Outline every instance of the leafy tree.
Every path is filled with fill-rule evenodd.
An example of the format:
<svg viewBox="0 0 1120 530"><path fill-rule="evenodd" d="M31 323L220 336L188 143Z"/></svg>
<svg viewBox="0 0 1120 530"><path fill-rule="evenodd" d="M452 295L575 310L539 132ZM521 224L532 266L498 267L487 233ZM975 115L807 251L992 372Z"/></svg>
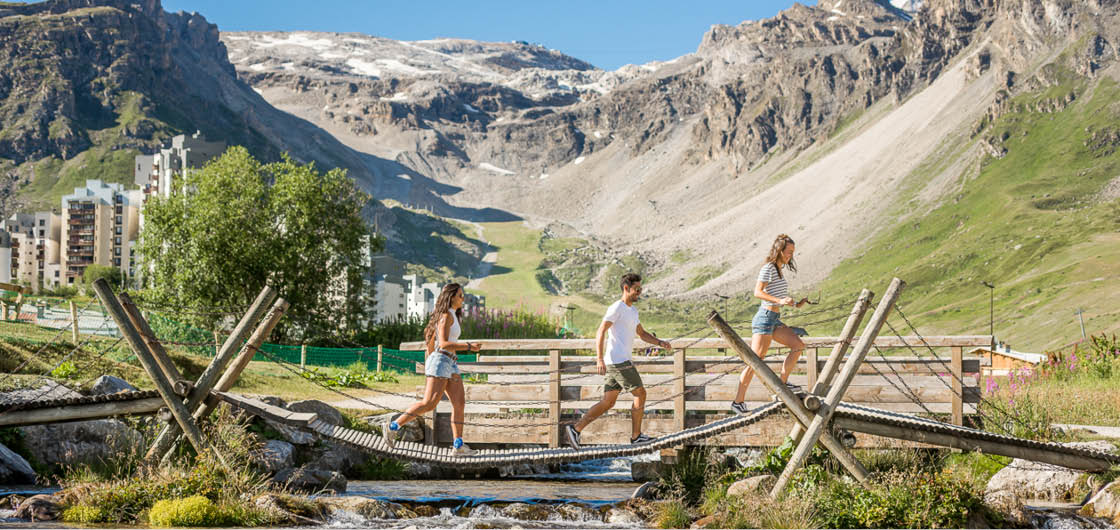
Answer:
<svg viewBox="0 0 1120 530"><path fill-rule="evenodd" d="M98 279L105 279L114 290L119 289L122 284L122 271L117 267L94 264L90 264L84 270L82 276L83 283L87 286L91 286Z"/></svg>
<svg viewBox="0 0 1120 530"><path fill-rule="evenodd" d="M189 172L168 198L152 197L144 208L145 223L138 247L145 269L146 296L154 302L199 313L190 317L191 322L210 329L223 316L204 314L216 308L247 307L267 282L292 306L274 335L283 338L313 338L333 333L341 326L354 330L371 317L368 253L379 250L383 242L372 235L361 211L370 200L340 168L321 173L311 164L300 164L285 156L281 162L261 164L244 147L233 147L198 171Z"/></svg>

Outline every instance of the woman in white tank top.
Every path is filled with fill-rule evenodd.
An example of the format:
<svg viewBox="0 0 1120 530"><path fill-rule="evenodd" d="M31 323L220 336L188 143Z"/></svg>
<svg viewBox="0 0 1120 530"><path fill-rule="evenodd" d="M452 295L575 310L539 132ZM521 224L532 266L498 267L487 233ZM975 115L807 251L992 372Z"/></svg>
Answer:
<svg viewBox="0 0 1120 530"><path fill-rule="evenodd" d="M464 299L464 291L458 283L449 283L442 289L424 333L427 355L425 364L426 385L423 399L412 405L394 421L386 421L382 427L383 436L391 447L401 426L435 409L443 395L447 396L453 407L451 422L454 439L453 448L457 454L472 454L473 452L462 440L465 403L465 392L457 363L457 352L465 351L478 352L480 345L459 341L461 334L460 321Z"/></svg>
<svg viewBox="0 0 1120 530"><path fill-rule="evenodd" d="M796 302L790 296L787 282L783 270L796 272L796 266L793 260L795 245L793 240L787 234L780 234L775 240L759 274L754 293L761 301L759 309L752 321L752 349L760 358L766 356L771 342L775 341L791 349L784 362L781 377L783 383L787 382L805 347L798 335L780 320L781 306L800 307L808 302L806 298ZM744 403L748 387L755 373L748 367L742 371L736 396L730 407L735 413L744 414L750 412Z"/></svg>

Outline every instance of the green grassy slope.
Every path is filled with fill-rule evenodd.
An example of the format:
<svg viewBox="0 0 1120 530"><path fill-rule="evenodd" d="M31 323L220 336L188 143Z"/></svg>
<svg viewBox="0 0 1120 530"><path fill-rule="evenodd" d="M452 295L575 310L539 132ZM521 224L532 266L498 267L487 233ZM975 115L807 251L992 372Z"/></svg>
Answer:
<svg viewBox="0 0 1120 530"><path fill-rule="evenodd" d="M1120 154L1102 138L1120 122L1120 86L1108 76L1093 82L1067 75L1059 85L1010 99L1003 114L981 134L1008 149L1003 159L985 158L978 177L961 184L961 189L929 212L916 212L895 227L882 231L862 254L836 268L823 287L830 291L850 291L865 285L880 291L893 275L909 281L903 307L924 332L987 333L989 290L981 284L982 280L995 283L996 335L1021 350L1037 350L1062 345L1081 337L1074 309L1084 308L1088 333L1117 330L1115 315L1120 303L1120 232L1120 201L1099 199L1100 190L1120 173ZM1072 95L1073 102L1061 108Z"/></svg>

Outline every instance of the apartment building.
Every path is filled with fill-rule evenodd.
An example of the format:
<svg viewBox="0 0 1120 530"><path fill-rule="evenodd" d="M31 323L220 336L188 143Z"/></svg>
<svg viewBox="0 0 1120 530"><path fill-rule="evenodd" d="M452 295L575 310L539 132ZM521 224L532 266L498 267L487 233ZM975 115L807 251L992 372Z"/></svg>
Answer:
<svg viewBox="0 0 1120 530"><path fill-rule="evenodd" d="M60 215L50 212L16 213L0 223L0 229L8 237L0 237L0 280L30 285L35 293L44 288L57 287L61 281L61 271L59 267L61 220Z"/></svg>
<svg viewBox="0 0 1120 530"><path fill-rule="evenodd" d="M62 223L60 267L63 284L70 285L79 282L86 268L92 264L118 267L127 278L134 277L136 270L135 244L140 228L140 213L144 196L142 190L126 190L123 185L106 183L99 180L87 180L85 187L75 188L74 193L62 198Z"/></svg>
<svg viewBox="0 0 1120 530"><path fill-rule="evenodd" d="M172 138L170 147L161 149L158 153L147 155L139 155L135 157L134 181L145 196L169 196L175 184L175 179L185 174L188 170L201 168L208 161L221 155L227 148L225 142L210 142L205 140L199 131L191 135L179 135Z"/></svg>

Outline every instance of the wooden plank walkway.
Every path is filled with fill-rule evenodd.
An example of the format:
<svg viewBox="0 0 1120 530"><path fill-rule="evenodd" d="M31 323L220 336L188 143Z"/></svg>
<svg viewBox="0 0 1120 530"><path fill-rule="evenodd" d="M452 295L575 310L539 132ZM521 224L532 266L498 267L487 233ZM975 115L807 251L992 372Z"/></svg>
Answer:
<svg viewBox="0 0 1120 530"><path fill-rule="evenodd" d="M705 439L755 424L783 410L785 406L778 402L769 403L746 415L729 417L659 437L650 443L641 445L615 444L588 447L578 450L569 448L494 450L475 455L461 456L450 454L446 448L401 442L390 448L380 436L332 425L312 415L293 418L292 412L235 394L214 392L219 399L236 407L278 421L284 421L327 437L385 457L420 461L461 468L473 468L524 463L563 463L606 458L631 456L686 445L698 445ZM1028 458L1073 468L1100 471L1120 462L1120 455L1051 443L1020 439L873 408L842 404L837 408L835 424L843 428L893 437L924 438L937 445L945 445L967 449L981 449L989 453Z"/></svg>

